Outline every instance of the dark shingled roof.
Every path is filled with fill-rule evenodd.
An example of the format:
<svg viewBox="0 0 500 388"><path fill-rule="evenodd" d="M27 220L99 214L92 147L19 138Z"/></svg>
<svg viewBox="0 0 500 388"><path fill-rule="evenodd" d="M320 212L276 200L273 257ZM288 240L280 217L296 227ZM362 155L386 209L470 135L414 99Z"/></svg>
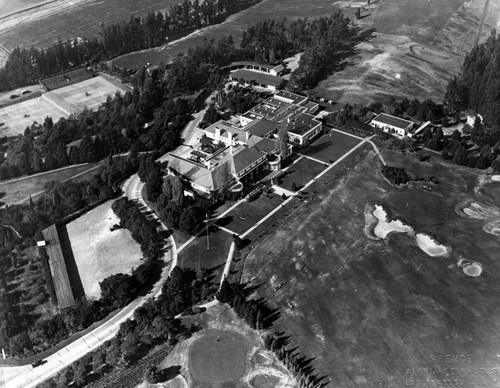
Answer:
<svg viewBox="0 0 500 388"><path fill-rule="evenodd" d="M376 121L403 129L407 128L410 124L414 124L410 121L406 120L393 116L383 113L378 114L373 120Z"/></svg>
<svg viewBox="0 0 500 388"><path fill-rule="evenodd" d="M251 135L262 137L266 137L270 133L277 130L277 124L269 120L262 118L264 119L257 119L252 121L245 129L245 130L250 132Z"/></svg>
<svg viewBox="0 0 500 388"><path fill-rule="evenodd" d="M275 149L276 147L275 140L274 140L267 138L263 138L253 146L257 150L262 152L269 153Z"/></svg>
<svg viewBox="0 0 500 388"><path fill-rule="evenodd" d="M282 78L268 74L244 69L238 69L229 75L234 79L242 79L248 82L255 82L259 84L263 84L277 87L281 85L284 81Z"/></svg>
<svg viewBox="0 0 500 388"><path fill-rule="evenodd" d="M253 147L251 148L246 148L233 156L233 161L236 174L238 174L243 170L249 166L263 156L264 154L260 152Z"/></svg>
<svg viewBox="0 0 500 388"><path fill-rule="evenodd" d="M63 253L57 228L55 223L42 231L44 239L47 243L46 247L41 249L45 249L49 257L49 264L51 273L53 280L57 301L59 309L63 309L74 306L75 302L70 280L67 269Z"/></svg>

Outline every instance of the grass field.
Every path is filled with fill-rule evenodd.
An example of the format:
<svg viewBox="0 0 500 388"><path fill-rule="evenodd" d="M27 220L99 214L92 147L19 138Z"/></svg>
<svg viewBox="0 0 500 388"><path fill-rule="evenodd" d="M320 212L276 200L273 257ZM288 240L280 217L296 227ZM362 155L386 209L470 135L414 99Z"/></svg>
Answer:
<svg viewBox="0 0 500 388"><path fill-rule="evenodd" d="M245 338L240 334L236 332L224 331L207 331L204 336L195 341L192 345L189 354L189 367L194 380L203 384L225 383L239 379L245 373L245 362L248 350L246 344Z"/></svg>
<svg viewBox="0 0 500 388"><path fill-rule="evenodd" d="M229 248L233 240L232 236L229 234L216 228L212 227L209 236L208 244L209 248L207 250L207 236L204 234L198 237L180 253L178 258L180 266L192 268L196 270L200 268L211 268L219 265L223 267L228 255Z"/></svg>
<svg viewBox="0 0 500 388"><path fill-rule="evenodd" d="M440 181L431 192L424 192L419 185L397 188L390 185L379 175L380 164L373 151L319 201L307 204L295 218L254 249L246 260L243 279L247 281L256 276L255 282L268 284L257 292L283 310L277 328L293 334L292 346L299 346L306 355L317 357L313 363L319 373L329 375L334 387L402 387L412 380L422 380L421 386L434 386L431 379L443 379L454 368L455 377L462 386L497 387L499 377L483 371L470 374L480 368L494 368L498 363L498 346L490 340L500 334L500 311L496 302L500 294L499 263L497 259L498 237L481 231L484 220L467 219L456 214L455 206L465 199L481 204L488 199L474 190L478 172L445 163L437 159L425 164L398 153L385 151L383 156L391 163L404 166L412 173L432 172ZM428 257L412 240L400 234L378 241L369 239L364 233L364 210L367 202L381 202L392 214L451 247L452 251L447 258ZM480 278L467 277L457 263L461 258L479 261L485 269ZM438 360L437 356L445 354L467 355L467 362ZM289 282L276 293L272 287L284 278ZM434 368L434 375L426 374L417 368ZM287 304L290 300L295 307L291 309Z"/></svg>
<svg viewBox="0 0 500 388"><path fill-rule="evenodd" d="M48 0L0 0L0 8L1 12L0 14L0 18L12 13L20 11L30 7L36 6L42 4Z"/></svg>
<svg viewBox="0 0 500 388"><path fill-rule="evenodd" d="M307 183L326 168L325 164L322 164L314 160L304 157L301 158L301 159L289 167L285 176L279 180L278 185L279 186L287 190L291 190L294 183L295 183L297 189L300 189Z"/></svg>
<svg viewBox="0 0 500 388"><path fill-rule="evenodd" d="M6 193L0 200L10 205L24 202L28 200L30 195L34 198L36 194L43 192L45 185L51 181L64 181L73 178L73 177L82 179L90 174L98 173L99 170L95 168L99 164L95 163L88 163L90 164L71 166L66 168L53 171L34 176L29 176L24 178L7 181L0 183L0 193ZM84 173L88 170L88 174Z"/></svg>
<svg viewBox="0 0 500 388"><path fill-rule="evenodd" d="M100 1L96 0L76 0L71 4L61 1L31 11L26 15L19 16L13 15L18 20L17 24L10 21L0 19L0 29L2 36L2 43L8 48L12 49L18 45L22 47L29 47L33 45L37 47L46 47L57 41L59 37L64 41L78 36L89 38L97 36L101 29L100 24L103 23L107 25L129 19L131 15L145 16L148 11L168 9L171 5L179 2L175 0L168 0L164 1L154 0L133 1L113 0ZM5 24L7 28L2 28L2 24ZM20 0L13 3L21 3Z"/></svg>
<svg viewBox="0 0 500 388"><path fill-rule="evenodd" d="M303 154L318 159L324 162L329 163L336 160L347 152L353 147L360 142L360 140L348 135L334 131L330 131L329 133L324 135L315 141L308 147L300 151Z"/></svg>
<svg viewBox="0 0 500 388"><path fill-rule="evenodd" d="M110 275L121 273L131 273L132 269L140 265L142 256L140 246L133 240L129 231L125 229L119 229L111 232L109 228L120 221L111 208L113 201L108 201L66 225L78 270L86 296L91 299L99 299L101 291L98 283Z"/></svg>
<svg viewBox="0 0 500 388"><path fill-rule="evenodd" d="M242 234L276 207L283 202L280 196L271 193L269 197L266 194L262 193L258 198L250 202L243 202L216 223L238 234ZM244 215L242 220L241 215Z"/></svg>

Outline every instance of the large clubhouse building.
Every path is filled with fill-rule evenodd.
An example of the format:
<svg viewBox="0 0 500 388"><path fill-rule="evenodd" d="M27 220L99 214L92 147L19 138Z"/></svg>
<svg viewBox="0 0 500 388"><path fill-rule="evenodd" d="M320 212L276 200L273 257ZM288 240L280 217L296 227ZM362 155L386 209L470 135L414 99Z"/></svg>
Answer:
<svg viewBox="0 0 500 388"><path fill-rule="evenodd" d="M304 145L321 132L322 124L312 116L318 109L318 104L308 101L306 97L284 91L280 91L231 122L221 120L205 128L199 144L188 154L178 154L174 152L169 155L168 173L180 176L194 191L207 198L216 198L225 191L236 192L241 190L267 174L277 174L281 169L282 158L286 158L291 152L292 144ZM287 131L289 143L285 154L281 154L277 133L280 126L284 126Z"/></svg>

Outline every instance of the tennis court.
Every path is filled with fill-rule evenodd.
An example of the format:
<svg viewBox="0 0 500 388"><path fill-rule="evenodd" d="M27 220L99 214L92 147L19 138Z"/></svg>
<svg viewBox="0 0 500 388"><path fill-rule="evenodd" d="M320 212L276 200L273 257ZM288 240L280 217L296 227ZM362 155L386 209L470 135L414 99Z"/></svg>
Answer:
<svg viewBox="0 0 500 388"><path fill-rule="evenodd" d="M34 122L43 123L45 117L50 116L55 123L62 117L67 117L71 114L75 114L82 111L86 108L90 110L95 110L105 101L109 95L113 95L118 91L123 94L127 91L126 87L108 81L100 76L97 76L90 79L45 93L40 97L21 102L20 103L0 108L0 137L7 136L16 136L24 133L25 128L31 126Z"/></svg>
<svg viewBox="0 0 500 388"><path fill-rule="evenodd" d="M125 86L120 87L117 85L108 81L100 76L98 76L87 80L61 88L48 92L45 95L55 103L64 107L64 103L70 105L74 112L81 112L86 108L91 110L95 110L106 100L109 95L114 95L117 91L124 95L127 90Z"/></svg>
<svg viewBox="0 0 500 388"><path fill-rule="evenodd" d="M54 122L58 121L61 117L67 117L68 115L58 107L49 101L41 97L39 97L28 100L12 105L0 108L0 123L4 123L0 125L0 137L9 136L16 136L24 133L25 128L31 126L34 122L43 123L46 116L49 116L53 118Z"/></svg>

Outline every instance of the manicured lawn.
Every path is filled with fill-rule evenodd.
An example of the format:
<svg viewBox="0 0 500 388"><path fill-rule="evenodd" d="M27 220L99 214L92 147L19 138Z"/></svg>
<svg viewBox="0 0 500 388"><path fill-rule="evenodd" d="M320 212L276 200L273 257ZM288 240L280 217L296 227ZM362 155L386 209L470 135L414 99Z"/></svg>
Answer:
<svg viewBox="0 0 500 388"><path fill-rule="evenodd" d="M301 188L313 178L326 168L325 165L310 159L304 157L294 164L287 170L288 172L280 181L278 185L284 189L291 190L292 184L295 183L297 189Z"/></svg>
<svg viewBox="0 0 500 388"><path fill-rule="evenodd" d="M232 331L210 330L192 344L189 354L189 365L193 378L200 383L223 383L233 381L238 379L244 374L246 367L246 356L248 351L245 338L236 332Z"/></svg>
<svg viewBox="0 0 500 388"><path fill-rule="evenodd" d="M274 209L282 203L282 199L278 195L272 194L267 195L263 192L258 198L250 202L243 202L224 217L219 220L217 224L233 231L238 234L242 234Z"/></svg>
<svg viewBox="0 0 500 388"><path fill-rule="evenodd" d="M208 237L208 243L209 249L207 249L207 237L206 233L202 234L186 247L183 251L179 253L179 265L182 267L188 267L196 270L200 268L211 268L219 265L223 266L227 258L230 246L233 240L231 235L214 227L212 227Z"/></svg>
<svg viewBox="0 0 500 388"><path fill-rule="evenodd" d="M65 181L77 175L79 176L75 178L82 179L86 176L91 176L99 172L101 170L99 169L90 170L98 165L97 163L90 163L90 164L75 166L64 169L63 170L53 171L41 175L15 180L7 181L0 183L0 193L6 193L0 200L8 204L14 204L24 200L28 200L30 195L34 196L34 195L43 191L46 184L51 181ZM83 174L88 170L89 174Z"/></svg>
<svg viewBox="0 0 500 388"><path fill-rule="evenodd" d="M344 176L339 176L338 184L320 196L313 206L306 205L295 216L293 220L275 232L254 249L245 261L243 282L255 278L254 283L266 283L257 292L259 297L267 298L272 306L281 307L282 315L275 327L292 335L291 347L298 346L302 354L316 359L312 363L319 375L327 375L332 379L329 385L337 387L402 387L410 377L406 375L408 368L430 367L440 370L451 367L444 362L431 362L431 356L438 354L468 354L472 357L466 369L494 368L497 363L498 348L490 339L500 336L500 312L496 305L500 294L500 264L497 259L498 237L486 233L481 229L486 220L463 219L455 211L455 206L466 199L482 204L486 196L476 191L477 171L446 164L437 158L426 166L414 163L408 156L384 153L394 164L407 165L410 170L433 170L440 181L431 192L424 192L418 184L394 188L379 175L380 164L373 152ZM453 249L448 257L429 257L413 241L402 234L391 235L385 240L371 240L364 233L364 211L366 202L382 202L395 217L403 219L421 232L429 233ZM466 386L497 386L488 374L471 374L458 370L455 377ZM477 260L487 270L478 278L467 277L457 265L458 258ZM276 292L274 288L284 279L288 282Z"/></svg>
<svg viewBox="0 0 500 388"><path fill-rule="evenodd" d="M307 148L301 151L301 153L320 160L327 163L337 160L339 158L360 142L360 140L348 135L343 134L335 131L330 131L329 133L324 135L315 141Z"/></svg>

